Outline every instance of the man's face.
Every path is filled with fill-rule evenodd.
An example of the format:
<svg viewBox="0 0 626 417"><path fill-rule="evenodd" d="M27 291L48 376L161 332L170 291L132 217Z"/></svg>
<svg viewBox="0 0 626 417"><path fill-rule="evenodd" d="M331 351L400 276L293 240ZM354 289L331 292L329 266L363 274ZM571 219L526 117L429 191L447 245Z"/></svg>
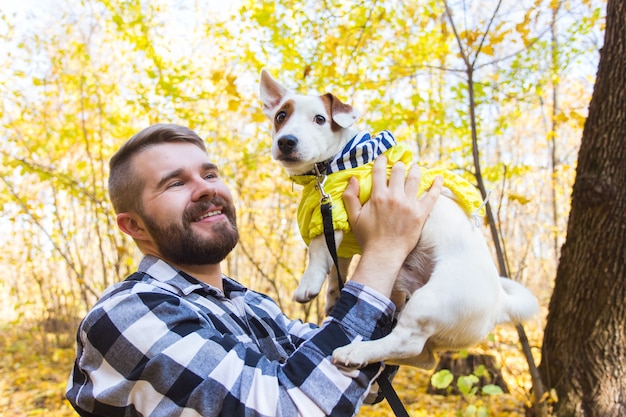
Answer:
<svg viewBox="0 0 626 417"><path fill-rule="evenodd" d="M141 199L143 208L139 214L157 250L164 259L179 265L195 265L216 264L222 261L235 246L239 237L236 225L236 213L229 190L219 177L217 167L209 162L205 152L193 144L181 143L167 143L153 146L137 155L133 160L134 171L144 178L145 185Z"/></svg>

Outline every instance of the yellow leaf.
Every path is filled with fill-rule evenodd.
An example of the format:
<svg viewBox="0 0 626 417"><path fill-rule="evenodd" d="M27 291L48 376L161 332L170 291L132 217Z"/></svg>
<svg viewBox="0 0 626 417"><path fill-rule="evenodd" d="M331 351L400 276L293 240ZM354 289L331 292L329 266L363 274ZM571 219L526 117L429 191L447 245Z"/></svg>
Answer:
<svg viewBox="0 0 626 417"><path fill-rule="evenodd" d="M494 54L494 50L492 46L490 45L484 45L481 50L483 53L489 56L493 56Z"/></svg>
<svg viewBox="0 0 626 417"><path fill-rule="evenodd" d="M528 204L531 200L527 197L523 195L514 193L510 193L508 196L508 199L512 201L516 201L521 204L524 205Z"/></svg>

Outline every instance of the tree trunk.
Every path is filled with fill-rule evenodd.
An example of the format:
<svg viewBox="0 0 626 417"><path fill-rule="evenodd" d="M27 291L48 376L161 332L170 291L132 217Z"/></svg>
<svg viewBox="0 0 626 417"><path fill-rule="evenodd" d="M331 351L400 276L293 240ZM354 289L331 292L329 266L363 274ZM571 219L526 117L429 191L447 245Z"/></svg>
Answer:
<svg viewBox="0 0 626 417"><path fill-rule="evenodd" d="M545 329L540 370L546 386L555 390L559 398L554 410L556 416L614 417L626 416L626 23L626 2L622 0L608 0L604 46L601 52L596 82L582 138L566 241L563 247Z"/></svg>

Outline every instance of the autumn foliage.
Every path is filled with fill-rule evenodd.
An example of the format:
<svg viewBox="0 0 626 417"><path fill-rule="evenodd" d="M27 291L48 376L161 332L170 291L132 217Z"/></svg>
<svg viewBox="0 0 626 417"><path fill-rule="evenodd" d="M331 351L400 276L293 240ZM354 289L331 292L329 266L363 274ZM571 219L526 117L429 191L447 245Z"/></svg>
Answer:
<svg viewBox="0 0 626 417"><path fill-rule="evenodd" d="M206 139L211 157L219 166L237 201L241 243L226 262L225 271L247 286L271 294L292 317L312 321L322 320L322 299L301 306L290 299L304 268L306 251L294 224L299 191L270 156L269 128L257 96L259 71L266 66L284 84L307 94L330 91L361 110L361 126L376 132L387 129L418 152L422 165L448 167L476 184L477 155L510 276L531 288L547 306L565 231L578 148L594 78L603 27L604 0L535 1L293 1L180 2L170 1L61 0L30 9L19 2L0 12L0 36L4 53L0 55L0 224L1 306L0 327L0 416L74 416L63 395L73 356L74 330L82 315L106 287L131 273L139 256L131 242L117 230L106 190L108 160L118 145L140 129L157 121L188 125ZM511 393L498 395L436 396L425 394L431 372L402 368L394 383L412 416L522 416L530 400L530 379L514 328L502 327L475 350L495 354ZM544 315L526 326L534 355L539 355ZM387 416L390 412L387 403L362 409L363 416Z"/></svg>

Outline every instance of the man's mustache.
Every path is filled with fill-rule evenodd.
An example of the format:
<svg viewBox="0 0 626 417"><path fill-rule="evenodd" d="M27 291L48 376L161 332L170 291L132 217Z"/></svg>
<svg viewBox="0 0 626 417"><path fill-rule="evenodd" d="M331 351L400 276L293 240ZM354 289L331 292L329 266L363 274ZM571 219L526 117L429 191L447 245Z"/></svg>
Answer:
<svg viewBox="0 0 626 417"><path fill-rule="evenodd" d="M234 220L234 212L232 204L227 200L219 196L215 196L210 200L203 200L188 207L185 211L183 217L184 222L191 223L201 215L212 207L220 207L223 214L225 214L229 219Z"/></svg>

